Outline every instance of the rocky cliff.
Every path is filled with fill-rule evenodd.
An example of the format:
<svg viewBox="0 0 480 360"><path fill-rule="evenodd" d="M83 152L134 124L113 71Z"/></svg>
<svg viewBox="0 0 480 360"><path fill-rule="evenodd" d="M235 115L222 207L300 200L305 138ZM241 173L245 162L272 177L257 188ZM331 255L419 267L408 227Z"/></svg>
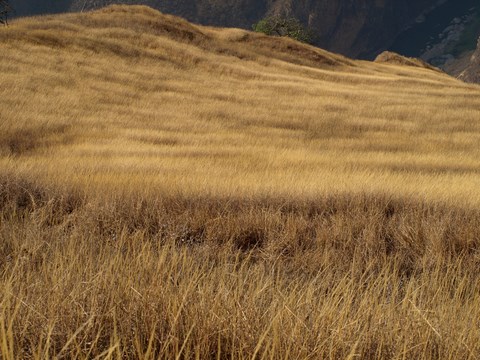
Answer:
<svg viewBox="0 0 480 360"><path fill-rule="evenodd" d="M318 34L318 45L352 57L371 58L389 46L400 32L414 22L417 17L434 7L438 0L351 0L339 1L319 0L315 1L303 0L297 1L291 0L276 1L269 10L281 15L293 15L304 22Z"/></svg>
<svg viewBox="0 0 480 360"><path fill-rule="evenodd" d="M460 74L459 78L462 80L467 82L480 83L480 39L479 37L477 45L477 49L471 57L470 62L467 68Z"/></svg>

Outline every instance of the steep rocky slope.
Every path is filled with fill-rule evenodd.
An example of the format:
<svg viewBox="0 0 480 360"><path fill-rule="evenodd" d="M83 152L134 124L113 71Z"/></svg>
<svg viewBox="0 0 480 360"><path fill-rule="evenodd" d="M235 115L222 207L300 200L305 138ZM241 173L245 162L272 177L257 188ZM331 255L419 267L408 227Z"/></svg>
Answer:
<svg viewBox="0 0 480 360"><path fill-rule="evenodd" d="M479 37L478 42L477 49L471 57L470 63L469 64L467 68L460 74L459 78L464 81L469 82L471 82L480 83L480 39Z"/></svg>
<svg viewBox="0 0 480 360"><path fill-rule="evenodd" d="M436 0L379 0L375 1L367 0L330 1L326 0L311 1L303 0L299 1L286 0L274 2L269 10L281 15L292 15L302 20L318 34L318 45L349 56L370 58L390 45L401 30L413 23L415 18L435 5Z"/></svg>

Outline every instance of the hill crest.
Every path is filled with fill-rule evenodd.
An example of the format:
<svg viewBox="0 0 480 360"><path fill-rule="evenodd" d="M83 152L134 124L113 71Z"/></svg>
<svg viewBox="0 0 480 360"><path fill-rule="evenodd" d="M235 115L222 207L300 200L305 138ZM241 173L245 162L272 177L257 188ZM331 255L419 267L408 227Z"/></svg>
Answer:
<svg viewBox="0 0 480 360"><path fill-rule="evenodd" d="M87 13L75 13L18 19L13 24L10 29L0 32L0 38L6 43L17 41L24 41L42 45L57 47L84 47L88 50L114 52L119 55L132 56L153 56L155 37L167 38L176 42L191 45L218 55L232 56L241 59L255 60L261 58L275 59L294 64L316 67L353 65L353 61L343 56L331 53L315 47L294 41L288 38L275 38L240 29L224 29L195 25L179 17L164 14L147 6L139 5L113 5ZM93 32L97 32L95 39L87 39Z"/></svg>

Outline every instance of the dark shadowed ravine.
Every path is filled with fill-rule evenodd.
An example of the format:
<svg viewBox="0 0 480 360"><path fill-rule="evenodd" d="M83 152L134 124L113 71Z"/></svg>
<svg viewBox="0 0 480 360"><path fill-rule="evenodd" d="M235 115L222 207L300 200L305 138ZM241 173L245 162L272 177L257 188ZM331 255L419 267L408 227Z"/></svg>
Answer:
<svg viewBox="0 0 480 360"><path fill-rule="evenodd" d="M437 39L442 31L450 25L455 18L460 18L466 15L471 14L480 9L480 5L478 0L465 0L461 1L455 0L450 0L436 8L426 15L424 22L417 23L399 35L390 48L390 50L401 54L405 56L416 57L420 57L427 44ZM471 44L475 44L474 40Z"/></svg>

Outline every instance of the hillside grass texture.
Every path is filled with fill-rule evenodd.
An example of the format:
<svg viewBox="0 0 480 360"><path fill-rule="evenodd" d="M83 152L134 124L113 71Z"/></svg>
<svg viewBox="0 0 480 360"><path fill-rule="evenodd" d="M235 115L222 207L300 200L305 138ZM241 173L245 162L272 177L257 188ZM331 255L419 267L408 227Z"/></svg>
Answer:
<svg viewBox="0 0 480 360"><path fill-rule="evenodd" d="M95 12L20 19L0 30L0 354L1 359L97 358L186 359L479 359L480 347L480 87L464 84L442 73L421 67L355 61L284 38L272 38L243 30L200 27L144 7L113 6Z"/></svg>

